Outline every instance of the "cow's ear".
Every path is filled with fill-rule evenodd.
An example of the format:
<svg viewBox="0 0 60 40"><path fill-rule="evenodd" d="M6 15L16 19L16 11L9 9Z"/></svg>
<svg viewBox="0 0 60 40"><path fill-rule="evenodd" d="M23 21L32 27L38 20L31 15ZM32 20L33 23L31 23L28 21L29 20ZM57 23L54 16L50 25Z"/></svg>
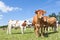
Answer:
<svg viewBox="0 0 60 40"><path fill-rule="evenodd" d="M43 10L43 12L42 10L43 14L46 14L46 11Z"/></svg>
<svg viewBox="0 0 60 40"><path fill-rule="evenodd" d="M26 20L23 22L28 22Z"/></svg>
<svg viewBox="0 0 60 40"><path fill-rule="evenodd" d="M35 10L35 14L37 14L37 10Z"/></svg>

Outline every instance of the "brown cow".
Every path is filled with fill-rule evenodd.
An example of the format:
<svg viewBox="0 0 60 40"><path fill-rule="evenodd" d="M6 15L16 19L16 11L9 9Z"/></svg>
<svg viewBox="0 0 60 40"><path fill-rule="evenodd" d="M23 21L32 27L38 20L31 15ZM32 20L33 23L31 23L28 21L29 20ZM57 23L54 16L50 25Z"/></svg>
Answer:
<svg viewBox="0 0 60 40"><path fill-rule="evenodd" d="M46 27L46 31L48 31L48 27L50 27L54 28L54 32L58 31L55 29L57 28L56 23L56 19L57 18L53 17L44 16L42 19L43 22L45 27ZM45 31L45 28L44 29Z"/></svg>
<svg viewBox="0 0 60 40"><path fill-rule="evenodd" d="M37 38L39 35L39 30L41 27L41 36L43 36L43 23L41 19L46 12L43 10L39 10L35 11L36 14L33 18L32 24L34 25L34 30L36 34Z"/></svg>

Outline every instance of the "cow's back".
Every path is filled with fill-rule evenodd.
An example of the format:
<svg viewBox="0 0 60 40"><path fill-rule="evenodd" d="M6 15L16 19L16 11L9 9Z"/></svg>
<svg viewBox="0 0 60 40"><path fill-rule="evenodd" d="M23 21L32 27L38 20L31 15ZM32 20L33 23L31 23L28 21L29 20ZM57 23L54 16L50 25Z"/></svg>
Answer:
<svg viewBox="0 0 60 40"><path fill-rule="evenodd" d="M44 15L43 20L45 23L46 24L47 23L48 24L52 24L56 23L56 18L55 17L51 17L45 16Z"/></svg>
<svg viewBox="0 0 60 40"><path fill-rule="evenodd" d="M51 24L52 24L56 22L56 18L55 17L52 17L48 18L47 22Z"/></svg>

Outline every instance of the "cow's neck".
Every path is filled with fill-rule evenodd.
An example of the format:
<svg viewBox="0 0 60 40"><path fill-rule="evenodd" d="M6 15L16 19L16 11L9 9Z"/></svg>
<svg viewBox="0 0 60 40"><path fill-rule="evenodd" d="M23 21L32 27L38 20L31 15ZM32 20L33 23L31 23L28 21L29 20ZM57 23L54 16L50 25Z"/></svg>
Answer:
<svg viewBox="0 0 60 40"><path fill-rule="evenodd" d="M38 17L37 15L37 24L40 24L40 20L41 21Z"/></svg>

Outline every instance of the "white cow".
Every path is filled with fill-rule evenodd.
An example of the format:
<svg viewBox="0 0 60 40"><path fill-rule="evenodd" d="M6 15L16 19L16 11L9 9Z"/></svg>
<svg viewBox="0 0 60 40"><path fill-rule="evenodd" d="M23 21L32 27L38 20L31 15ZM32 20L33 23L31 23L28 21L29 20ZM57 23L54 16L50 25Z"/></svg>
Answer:
<svg viewBox="0 0 60 40"><path fill-rule="evenodd" d="M24 31L25 29L26 31L26 27L28 22L26 21L14 20L9 20L8 24L7 33L7 34L11 34L11 30L13 26L15 29L16 27L20 27L21 28L21 32L23 35Z"/></svg>

